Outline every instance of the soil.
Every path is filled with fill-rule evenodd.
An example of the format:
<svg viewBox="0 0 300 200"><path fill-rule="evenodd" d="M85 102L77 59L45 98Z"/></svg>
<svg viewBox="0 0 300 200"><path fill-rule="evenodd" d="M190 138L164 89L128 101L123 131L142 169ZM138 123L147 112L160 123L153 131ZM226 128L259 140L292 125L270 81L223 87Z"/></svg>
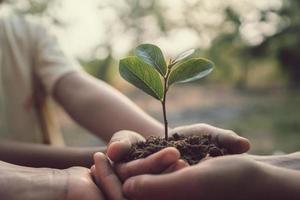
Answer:
<svg viewBox="0 0 300 200"><path fill-rule="evenodd" d="M181 155L181 159L185 160L191 165L197 164L203 159L210 157L222 156L227 154L227 150L223 148L218 147L218 145L212 141L211 135L195 136L183 136L177 133L167 139L151 136L147 138L145 142L140 142L133 145L128 155L123 162L128 162L136 159L145 158L150 155L159 151L167 147L174 147L178 149Z"/></svg>

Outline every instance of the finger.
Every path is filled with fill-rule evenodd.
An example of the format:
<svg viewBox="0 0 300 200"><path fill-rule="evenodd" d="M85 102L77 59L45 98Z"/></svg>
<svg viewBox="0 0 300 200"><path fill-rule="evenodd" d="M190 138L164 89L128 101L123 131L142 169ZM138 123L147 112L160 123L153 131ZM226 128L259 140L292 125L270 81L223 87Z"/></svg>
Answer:
<svg viewBox="0 0 300 200"><path fill-rule="evenodd" d="M128 199L151 200L155 199L156 200L171 200L194 199L199 199L197 198L193 198L189 195L194 195L200 190L199 186L195 182L195 174L190 174L188 168L176 172L162 175L143 175L132 177L125 181L123 185L123 192Z"/></svg>
<svg viewBox="0 0 300 200"><path fill-rule="evenodd" d="M108 160L104 154L102 153L95 153L94 156L95 167L94 170L95 178L98 185L104 194L106 195L107 199L114 200L120 200L125 199L123 196L122 189L122 185L116 174L114 172ZM93 171L93 166L91 170Z"/></svg>
<svg viewBox="0 0 300 200"><path fill-rule="evenodd" d="M191 125L187 126L179 127L172 130L171 133L176 133L176 132L187 136L190 135L210 135L212 136L212 140L216 143L221 147L225 148L231 153L235 154L239 153L243 153L249 150L250 148L250 144L249 140L243 137L237 135L237 134L230 130L221 129L207 124L194 124L196 125Z"/></svg>
<svg viewBox="0 0 300 200"><path fill-rule="evenodd" d="M129 199L150 200L154 199L157 200L170 200L175 198L171 197L170 198L170 193L172 193L173 189L169 188L167 191L164 184L168 184L175 181L163 175L165 179L151 175L141 175L139 176L133 177L129 179L124 183L123 188L123 192L125 196ZM153 184L156 180L157 185Z"/></svg>
<svg viewBox="0 0 300 200"><path fill-rule="evenodd" d="M232 154L238 154L247 152L250 148L250 141L247 139L243 137L238 136L237 134L231 131L226 131L228 132L224 132L213 135L212 136L213 141L215 141L221 147L225 148Z"/></svg>
<svg viewBox="0 0 300 200"><path fill-rule="evenodd" d="M98 179L100 178L97 177L95 165L93 165L90 169L90 170L93 180L100 189L100 183Z"/></svg>
<svg viewBox="0 0 300 200"><path fill-rule="evenodd" d="M135 132L124 130L118 132L113 135L107 149L107 155L113 162L117 162L121 161L128 152L133 144L145 140L142 136Z"/></svg>
<svg viewBox="0 0 300 200"><path fill-rule="evenodd" d="M95 166L94 164L90 169L91 171L91 173L94 177L96 175Z"/></svg>
<svg viewBox="0 0 300 200"><path fill-rule="evenodd" d="M123 181L129 178L129 177L136 176L142 174L158 174L162 172L168 168L170 166L178 161L180 157L180 154L178 150L172 147L168 147L158 152L147 157L147 158L135 160L127 163L121 163L123 164L116 165L116 172L117 170L119 176Z"/></svg>
<svg viewBox="0 0 300 200"><path fill-rule="evenodd" d="M165 170L164 169L163 173L171 173L179 170L189 166L189 165L186 161L182 160L178 160L178 161L170 166Z"/></svg>

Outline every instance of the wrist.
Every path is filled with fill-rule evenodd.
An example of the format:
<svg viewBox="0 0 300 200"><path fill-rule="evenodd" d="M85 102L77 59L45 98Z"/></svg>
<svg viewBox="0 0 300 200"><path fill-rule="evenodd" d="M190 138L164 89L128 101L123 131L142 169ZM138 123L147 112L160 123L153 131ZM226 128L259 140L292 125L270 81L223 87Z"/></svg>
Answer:
<svg viewBox="0 0 300 200"><path fill-rule="evenodd" d="M49 199L64 200L66 200L67 196L68 188L68 175L64 170L54 169L44 169L48 171L48 177L45 177L45 186L44 188L42 184L41 190L45 195L46 193L48 198L49 196Z"/></svg>
<svg viewBox="0 0 300 200"><path fill-rule="evenodd" d="M48 200L63 200L66 198L67 186L67 174L60 170L44 168L31 168L12 165L0 174L1 178L1 188L0 190L1 198L5 199L26 200L37 200L41 199Z"/></svg>
<svg viewBox="0 0 300 200"><path fill-rule="evenodd" d="M254 160L262 163L267 164L278 167L286 168L287 169L300 170L300 158L299 154L295 153L295 154L282 155L266 156L259 156L249 155L250 158Z"/></svg>

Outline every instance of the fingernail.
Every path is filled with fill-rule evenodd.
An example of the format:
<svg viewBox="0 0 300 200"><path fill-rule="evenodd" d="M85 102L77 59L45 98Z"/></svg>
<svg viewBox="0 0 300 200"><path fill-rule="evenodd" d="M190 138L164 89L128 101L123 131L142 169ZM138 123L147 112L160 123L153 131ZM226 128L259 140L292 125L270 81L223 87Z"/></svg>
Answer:
<svg viewBox="0 0 300 200"><path fill-rule="evenodd" d="M93 157L95 162L95 163L102 159L105 159L107 157L101 152L96 152Z"/></svg>
<svg viewBox="0 0 300 200"><path fill-rule="evenodd" d="M96 152L94 155L94 157L101 157L106 156L101 152Z"/></svg>
<svg viewBox="0 0 300 200"><path fill-rule="evenodd" d="M183 165L188 166L189 166L189 163L186 161L182 159L180 159L179 162L181 162Z"/></svg>
<svg viewBox="0 0 300 200"><path fill-rule="evenodd" d="M172 152L170 148L169 151L169 152L164 155L162 161L165 165L171 164L172 163L179 159L180 155L180 154L178 150L172 148Z"/></svg>
<svg viewBox="0 0 300 200"><path fill-rule="evenodd" d="M120 160L123 156L125 154L130 150L131 146L129 142L125 140L121 141L119 141L113 142L109 145L107 151L107 155L112 161L116 162L120 161Z"/></svg>
<svg viewBox="0 0 300 200"><path fill-rule="evenodd" d="M243 137L240 137L238 142L240 147L242 151L248 151L250 148L250 144L249 140Z"/></svg>

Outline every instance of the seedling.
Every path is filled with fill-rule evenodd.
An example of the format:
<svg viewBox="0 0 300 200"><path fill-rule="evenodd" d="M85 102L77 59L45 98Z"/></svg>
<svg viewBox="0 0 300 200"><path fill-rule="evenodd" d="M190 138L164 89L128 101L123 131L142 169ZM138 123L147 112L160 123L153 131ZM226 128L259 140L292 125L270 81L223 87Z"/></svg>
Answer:
<svg viewBox="0 0 300 200"><path fill-rule="evenodd" d="M152 44L140 44L135 50L135 55L125 58L120 61L119 68L120 73L123 78L132 84L158 100L161 102L163 113L165 132L165 140L168 140L168 123L166 111L166 97L171 85L178 83L184 83L194 81L202 78L209 74L214 69L214 64L209 60L199 57L199 54L194 50L190 50L182 53L174 59L169 60L168 65L166 62L163 54L160 48Z"/></svg>

